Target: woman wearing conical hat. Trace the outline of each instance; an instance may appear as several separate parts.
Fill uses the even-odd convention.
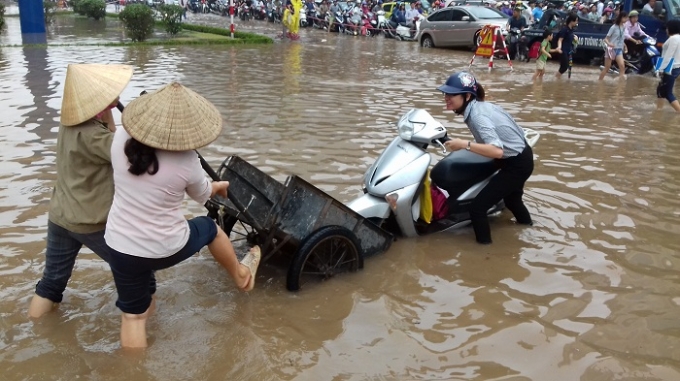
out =
[[[70,64],[67,69],[56,150],[57,179],[50,202],[46,252],[46,263],[42,279],[38,283],[29,307],[29,317],[38,318],[56,307],[62,300],[64,291],[73,269],[78,253],[84,244],[108,263],[108,249],[104,240],[104,230],[114,191],[110,150],[115,128],[111,112],[118,102],[118,98],[130,80],[133,72],[132,67],[126,65]],[[156,291],[154,281],[150,292]]]
[[[182,206],[186,194],[202,205],[215,195],[227,197],[227,181],[211,182],[206,178],[195,150],[214,141],[222,131],[222,121],[219,111],[203,97],[177,83],[173,83],[137,99],[126,107],[122,116],[123,129],[116,130],[111,152],[114,173],[115,195],[105,233],[106,242],[112,249],[110,263],[118,294],[117,306],[122,310],[121,346],[137,348],[147,346],[146,325],[152,300],[147,286],[154,271],[171,267],[189,258],[206,245],[218,263],[225,268],[240,290],[249,291],[254,287],[255,275],[260,259],[259,248],[255,248],[239,263],[229,238],[211,218],[205,216],[186,220]]]

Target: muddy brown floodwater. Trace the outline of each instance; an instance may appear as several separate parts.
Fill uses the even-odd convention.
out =
[[[55,147],[61,97],[67,62],[124,62],[135,66],[135,76],[121,98],[126,104],[144,89],[154,89],[175,79],[207,97],[221,110],[227,125],[219,139],[201,152],[214,166],[235,153],[282,181],[295,172],[343,202],[358,196],[363,172],[396,134],[395,121],[411,107],[425,108],[446,125],[451,136],[470,137],[462,121],[444,110],[442,97],[435,89],[451,71],[465,68],[471,56],[467,51],[421,50],[416,44],[303,30],[301,41],[242,47],[196,46],[128,48],[98,47],[0,48],[0,322],[0,378],[4,380],[529,380],[680,380],[680,136],[680,118],[667,106],[659,112],[654,107],[655,79],[635,76],[623,82],[610,78],[599,84],[595,67],[575,67],[571,80],[554,80],[555,63],[549,63],[545,82],[532,85],[533,64],[518,64],[511,74],[500,60],[491,74],[480,61],[474,70],[492,100],[506,108],[521,124],[543,134],[535,148],[536,170],[527,184],[525,200],[536,221],[532,228],[514,226],[507,211],[492,220],[493,246],[477,246],[471,229],[397,241],[387,253],[366,260],[365,269],[292,293],[285,291],[285,268],[267,265],[260,270],[256,290],[246,295],[238,292],[206,251],[174,268],[159,272],[158,313],[150,322],[151,346],[144,354],[128,354],[118,349],[119,312],[114,305],[116,294],[108,266],[87,250],[81,254],[59,311],[35,323],[26,319],[26,308],[43,268],[48,204],[55,177]],[[275,34],[279,27],[254,22],[245,28]],[[204,215],[203,207],[187,200],[186,216]],[[0,43],[14,43],[19,37],[5,30]],[[9,18],[8,30],[18,31],[18,19]],[[224,23],[224,18],[202,16],[206,22]]]

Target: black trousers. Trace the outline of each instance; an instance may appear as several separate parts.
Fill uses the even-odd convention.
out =
[[[474,200],[470,207],[470,215],[477,242],[482,243],[492,243],[487,213],[490,208],[502,200],[515,217],[518,223],[530,225],[532,221],[531,217],[522,200],[524,184],[533,172],[534,165],[533,160],[533,152],[528,143],[523,152],[516,156],[497,160],[500,170]]]

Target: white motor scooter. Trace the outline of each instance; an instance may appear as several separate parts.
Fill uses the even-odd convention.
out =
[[[351,209],[394,234],[407,237],[412,237],[460,227],[470,223],[468,208],[472,201],[498,171],[494,160],[463,150],[452,152],[438,162],[431,170],[432,183],[447,192],[449,213],[446,217],[427,224],[419,220],[420,212],[420,196],[426,174],[431,165],[431,156],[427,149],[431,145],[437,145],[446,151],[443,143],[448,140],[446,128],[426,111],[421,109],[412,109],[403,115],[397,124],[399,134],[387,147],[366,172],[363,181],[364,194],[347,204]],[[533,147],[540,137],[536,131],[524,128],[525,138],[528,144]],[[489,210],[489,214],[497,213],[506,207],[502,201]]]
[[[302,7],[300,10],[299,15],[299,19],[300,27],[307,27],[308,25],[307,14],[306,9],[308,8]]]

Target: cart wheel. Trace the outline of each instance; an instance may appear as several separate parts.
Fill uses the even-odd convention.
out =
[[[227,235],[233,243],[244,240],[250,244],[261,244],[258,239],[258,235],[254,228],[246,223],[243,222],[232,216],[227,215],[218,223],[222,229]]]
[[[325,280],[339,273],[346,271],[353,272],[363,267],[363,258],[360,254],[360,245],[354,233],[344,227],[336,226],[326,226],[307,236],[296,253],[288,270],[287,279],[287,290],[296,292],[304,284],[311,280],[321,278]]]

